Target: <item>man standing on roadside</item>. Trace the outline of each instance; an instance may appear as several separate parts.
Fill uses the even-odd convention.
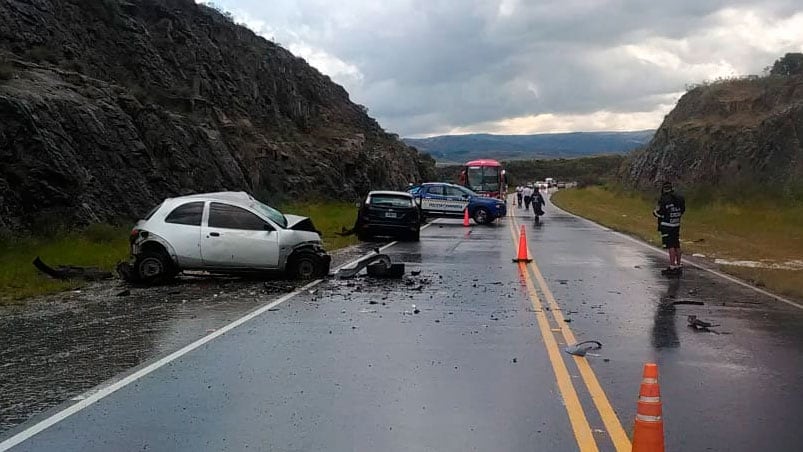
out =
[[[668,250],[669,258],[669,267],[660,272],[665,275],[678,275],[682,273],[681,254],[680,240],[679,235],[681,223],[681,218],[685,211],[685,199],[681,196],[675,193],[672,185],[669,181],[662,184],[661,195],[653,214],[658,220],[658,229],[661,235],[663,246]]]

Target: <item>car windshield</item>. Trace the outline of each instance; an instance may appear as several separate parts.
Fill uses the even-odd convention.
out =
[[[395,195],[379,194],[380,195],[375,194],[370,196],[370,205],[379,205],[391,207],[411,207],[413,202],[411,198],[400,196]]]
[[[275,209],[269,206],[258,201],[255,201],[253,207],[272,221],[282,228],[286,228],[288,223],[286,217],[282,213]]]

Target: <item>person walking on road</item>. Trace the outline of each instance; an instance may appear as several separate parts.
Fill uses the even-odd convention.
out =
[[[681,217],[685,212],[685,200],[682,196],[675,193],[671,183],[665,182],[662,186],[661,191],[661,195],[653,214],[658,219],[658,230],[661,234],[663,246],[668,250],[669,260],[669,267],[660,272],[665,275],[678,275],[682,273],[680,238]]]
[[[517,186],[516,189],[517,206],[520,208],[522,205],[522,196],[523,187],[521,186]]]
[[[532,198],[532,203],[533,209],[536,219],[540,216],[544,215],[544,212],[542,208],[545,204],[545,200],[541,194],[539,189],[535,189]]]
[[[528,184],[522,191],[523,195],[525,209],[529,211],[531,200],[532,200],[533,190],[532,184]]]

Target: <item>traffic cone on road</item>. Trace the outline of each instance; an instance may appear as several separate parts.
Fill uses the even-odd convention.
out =
[[[524,224],[522,225],[520,231],[518,255],[516,259],[513,259],[513,262],[520,263],[528,263],[532,262],[528,255],[528,250]]]
[[[470,226],[469,221],[470,221],[469,218],[468,208],[466,208],[465,210],[464,208],[463,226],[466,227]]]
[[[660,399],[660,390],[658,382],[658,366],[653,363],[648,363],[644,366],[642,383],[640,389],[632,443],[632,452],[664,452],[664,435],[662,415],[662,405]]]

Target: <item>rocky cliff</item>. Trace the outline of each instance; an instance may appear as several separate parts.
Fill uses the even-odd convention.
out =
[[[694,88],[686,93],[667,117],[645,150],[633,154],[624,168],[623,177],[628,184],[644,189],[652,188],[664,180],[674,181],[689,188],[711,188],[722,193],[735,193],[756,187],[771,188],[784,195],[800,197],[803,192],[803,75],[787,74],[775,74],[764,77],[749,77],[737,80],[722,81]]]
[[[270,200],[304,197],[351,199],[373,188],[392,188],[433,176],[435,163],[383,131],[362,106],[352,103],[346,91],[290,52],[238,25],[217,11],[189,0],[0,0],[0,229],[21,230],[36,222],[60,221],[69,224],[137,217],[165,197],[203,191],[246,190]]]

